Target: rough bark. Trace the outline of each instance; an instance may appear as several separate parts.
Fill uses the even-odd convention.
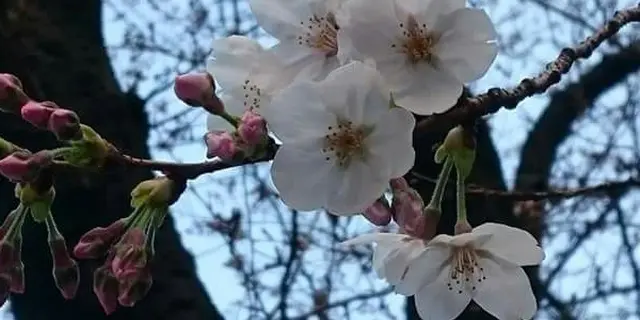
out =
[[[0,4],[0,72],[14,73],[23,80],[26,91],[34,98],[40,100],[53,100],[63,107],[75,110],[86,124],[90,125],[111,142],[132,155],[148,157],[149,153],[146,142],[149,129],[143,103],[132,94],[125,93],[120,90],[105,50],[102,35],[101,2],[97,0],[2,0]],[[122,308],[107,319],[113,320],[140,319],[156,319],[209,320],[222,318],[210,301],[196,275],[193,259],[183,246],[170,218],[165,223],[158,235],[158,251],[153,270],[154,284],[146,299],[133,308]],[[143,170],[112,170],[105,173],[63,176],[56,180],[58,195],[54,207],[54,214],[69,246],[73,246],[84,232],[96,226],[103,226],[129,213],[129,192],[139,181],[151,177],[151,173]],[[55,288],[51,274],[51,261],[46,244],[45,227],[30,222],[24,230],[23,256],[26,267],[26,294],[11,296],[14,314],[18,320],[73,319],[106,319],[92,292],[92,271],[96,263],[81,263],[81,287],[75,300],[65,302]],[[55,141],[50,134],[36,131],[15,117],[2,114],[0,118],[0,135],[24,147],[34,150],[54,146]],[[3,180],[0,184],[0,213],[4,215],[17,205],[12,193],[13,185]]]

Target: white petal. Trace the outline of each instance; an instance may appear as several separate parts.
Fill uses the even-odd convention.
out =
[[[341,37],[348,38],[351,46],[349,49],[378,61],[388,59],[395,56],[401,56],[396,49],[392,48],[392,44],[397,41],[397,37],[402,35],[402,31],[397,24],[405,20],[406,16],[402,9],[397,6],[396,1],[388,0],[349,0],[343,6],[348,17],[348,23],[341,25]]]
[[[403,277],[408,270],[407,269],[414,259],[426,250],[424,244],[420,239],[409,241],[405,241],[402,246],[392,252],[390,252],[384,260],[385,268],[384,277],[388,283],[395,286],[396,285],[403,281]]]
[[[226,91],[236,87],[240,87],[249,76],[256,60],[260,59],[260,55],[264,53],[262,46],[254,40],[241,36],[232,36],[230,37],[218,39],[214,41],[212,47],[213,49],[212,58],[207,60],[207,70],[214,78]]]
[[[315,146],[310,140],[309,144],[283,144],[276,153],[271,169],[271,175],[275,186],[279,192],[283,202],[292,208],[303,211],[307,211],[321,208],[331,187],[327,178],[331,173],[333,166],[327,162],[319,144]]]
[[[479,78],[484,75],[496,58],[498,48],[496,43],[489,43],[488,41],[495,40],[497,36],[494,26],[487,14],[483,10],[471,9],[462,9],[454,12],[439,21],[438,30],[442,33],[436,48],[436,55],[438,59],[438,65],[450,72],[463,82],[468,82]]]
[[[358,213],[363,211],[384,193],[388,185],[388,178],[382,178],[388,175],[388,168],[379,168],[373,167],[367,163],[354,159],[347,168],[336,173],[335,180],[332,181],[332,191],[328,198],[325,208],[331,213],[340,215]],[[307,170],[314,170],[312,167]]]
[[[510,262],[520,266],[537,265],[541,263],[544,258],[544,251],[540,247],[537,240],[529,233],[524,230],[497,223],[485,223],[473,229],[473,234],[490,234],[491,236],[483,245],[481,248]]]
[[[420,23],[424,23],[431,27],[435,25],[444,16],[459,9],[465,8],[466,2],[465,0],[403,0],[399,1],[400,5],[409,12],[417,17]]]
[[[317,84],[306,81],[301,81],[293,84],[274,96],[270,104],[261,107],[261,113],[268,122],[269,127],[280,140],[286,143],[299,141],[301,144],[305,144],[307,140],[314,140],[327,134],[328,126],[335,125],[336,120],[335,116],[328,112],[322,100]]]
[[[409,236],[402,234],[382,232],[377,232],[375,233],[368,233],[360,235],[356,237],[340,243],[341,246],[352,246],[373,243],[388,243],[399,242],[403,239],[407,238]]]
[[[462,313],[462,312],[470,302],[471,298],[466,290],[462,290],[462,294],[458,291],[449,289],[446,284],[449,276],[449,268],[444,268],[438,275],[437,279],[421,288],[415,295],[416,308],[419,315],[423,320],[452,320]]]
[[[445,72],[440,71],[435,69],[426,63],[420,63],[410,68],[405,68],[396,72],[389,71],[384,75],[391,90],[396,104],[417,114],[424,115],[443,112],[453,107],[462,93],[463,85],[459,80]]]
[[[485,259],[480,260],[479,265],[483,268],[484,275],[486,279],[479,283],[473,300],[481,307],[496,318],[501,319],[531,319],[535,314],[537,307],[536,300],[531,288],[529,280],[527,276],[521,267],[500,259]]]
[[[362,62],[354,61],[331,72],[327,78],[320,83],[323,91],[323,98],[328,108],[335,114],[344,119],[352,121],[359,125],[375,125],[380,123],[384,124],[389,108],[389,103],[390,97],[389,92],[385,90],[382,78],[376,69]]]
[[[306,21],[311,15],[310,1],[271,0],[249,0],[250,7],[258,23],[264,30],[280,40],[293,40],[297,34],[301,32],[300,21]]]
[[[321,65],[324,59],[324,55],[319,55],[315,53],[308,47],[299,45],[297,42],[289,41],[281,41],[269,50],[270,52],[279,59],[283,66],[282,70],[280,71],[284,77],[292,80],[300,74],[302,70],[310,68],[313,69],[320,69],[317,67],[310,67],[311,64]],[[307,75],[314,73],[314,72],[306,70],[305,75],[307,80],[316,80]]]
[[[420,289],[424,286],[429,284],[436,280],[438,276],[446,266],[451,253],[449,248],[441,246],[437,247],[427,247],[418,257],[414,258],[408,266],[407,272],[399,283],[395,287],[395,291],[400,294],[408,296],[414,295]]]
[[[378,243],[375,248],[372,259],[372,265],[375,271],[379,278],[384,279],[387,277],[387,271],[395,266],[389,265],[389,257],[396,252],[408,244],[403,239],[409,239],[409,237],[404,238],[399,238],[394,242]]]
[[[405,110],[400,108],[392,108],[384,118],[384,122],[377,125],[370,137],[371,143],[369,150],[372,156],[381,158],[383,162],[390,164],[390,178],[395,178],[400,177],[407,173],[413,167],[415,160],[415,152],[412,146],[413,131],[415,124],[415,119],[412,114]]]

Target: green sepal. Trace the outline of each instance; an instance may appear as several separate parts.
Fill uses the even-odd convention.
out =
[[[50,214],[50,208],[51,208],[50,204],[44,201],[36,201],[29,206],[29,210],[32,217],[35,222],[41,223],[45,221]]]
[[[472,170],[475,161],[476,153],[474,149],[468,149],[460,149],[450,152],[452,158],[457,171],[463,178],[467,178],[470,174]]]

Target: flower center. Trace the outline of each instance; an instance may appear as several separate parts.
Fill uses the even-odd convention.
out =
[[[348,167],[352,160],[357,158],[363,161],[366,155],[366,150],[365,138],[368,136],[369,130],[362,126],[354,126],[351,121],[339,120],[337,126],[327,126],[327,133],[324,138],[324,146],[322,150],[325,153],[327,161],[335,160],[337,165],[342,168]]]
[[[470,292],[476,290],[476,285],[487,279],[484,273],[484,269],[478,263],[479,258],[477,252],[473,247],[466,246],[464,247],[458,247],[453,249],[451,259],[451,268],[447,286],[450,291],[456,290],[458,294],[462,294],[465,291]]]
[[[252,110],[259,108],[261,100],[261,91],[259,87],[251,82],[248,78],[244,83],[243,87],[244,97],[244,105],[245,109],[254,111]]]
[[[437,34],[427,28],[426,24],[419,24],[413,16],[409,16],[406,23],[400,23],[399,26],[402,31],[402,37],[400,41],[391,45],[391,47],[399,49],[401,53],[405,54],[409,62],[414,65],[423,61],[428,63],[432,63],[435,57],[434,50],[439,38]]]
[[[306,21],[301,21],[300,24],[306,27],[307,31],[298,36],[298,43],[317,50],[325,54],[326,57],[332,57],[336,55],[338,51],[337,34],[339,28],[333,13],[329,12],[324,16],[319,16],[315,14]]]

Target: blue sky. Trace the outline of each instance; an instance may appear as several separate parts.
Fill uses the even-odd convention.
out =
[[[197,257],[198,273],[213,300],[229,319],[242,318],[243,314],[234,303],[245,298],[236,273],[223,265],[230,257],[219,235],[198,235],[187,231],[193,228],[194,221],[201,221],[210,217],[210,209],[199,198],[216,192],[215,181],[221,181],[238,174],[240,169],[233,169],[203,177],[189,183],[190,192],[182,196],[180,200],[173,208],[172,213],[176,221],[176,226],[182,233],[183,244]],[[547,40],[529,50],[526,61],[517,60],[512,57],[513,48],[506,52],[501,52],[496,62],[488,74],[472,86],[480,91],[484,88],[514,84],[521,78],[537,73],[543,67],[545,62],[552,60],[558,54],[554,43],[572,44],[583,35],[574,33],[559,16],[548,15],[536,6],[530,6],[524,18],[517,23],[500,24],[499,32],[506,41],[512,33],[511,28],[535,29],[535,25],[555,26],[556,31],[539,35]],[[537,118],[548,101],[547,97],[535,97],[525,101],[514,111],[504,110],[490,117],[493,130],[494,139],[503,158],[503,168],[510,186],[518,163],[514,156],[522,143],[531,125],[531,121]],[[178,146],[170,153],[154,150],[153,158],[191,162],[202,161],[204,154],[204,147],[198,143],[185,146]],[[112,22],[113,13],[108,7],[105,13],[105,36],[108,44],[118,43],[124,30],[122,24]],[[501,21],[514,9],[510,4],[488,8],[489,15],[496,21]],[[204,115],[198,111],[193,117],[193,131],[200,134],[205,132]],[[169,110],[180,110],[182,106],[179,101],[168,92],[157,97],[169,101]],[[216,202],[215,211],[225,213],[235,206],[245,206],[241,203],[227,202]],[[116,70],[126,69],[126,59],[119,54],[118,58],[113,60]],[[144,9],[132,10],[133,14],[148,19],[154,13]],[[610,101],[620,100],[621,93],[614,90],[603,99]],[[399,315],[403,299],[393,298],[394,311]],[[169,62],[158,57],[151,68],[165,67]],[[599,54],[595,54],[591,61],[576,66],[585,69],[599,59]],[[585,263],[588,253],[583,256],[578,255],[574,264],[579,266]],[[594,240],[594,245],[603,239],[615,243],[619,242],[614,238],[605,236]],[[149,91],[153,83],[148,82],[140,87],[141,92]],[[151,136],[151,145],[165,138],[156,136]],[[572,292],[571,285],[562,287],[568,297]],[[506,65],[516,71],[507,74],[503,71]],[[548,255],[554,251],[553,245],[546,247]],[[270,39],[264,39],[265,46],[275,43]],[[366,230],[366,226],[363,222],[356,227]],[[571,75],[563,83],[567,83],[576,76]],[[598,138],[597,131],[592,131],[594,140]],[[318,260],[322,258],[321,253],[316,253]],[[605,254],[598,259],[609,259]],[[581,141],[571,141],[578,146]],[[268,165],[264,165],[261,170],[266,170]],[[165,30],[166,35],[171,35],[170,31]],[[222,285],[226,290],[218,290]],[[565,1],[557,1],[559,5]],[[558,246],[564,245],[559,241]]]

